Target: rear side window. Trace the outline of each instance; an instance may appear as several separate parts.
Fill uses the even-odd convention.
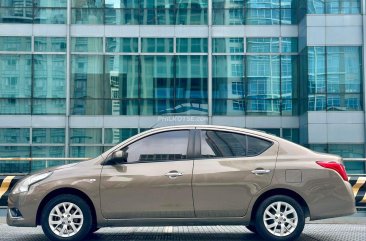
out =
[[[212,158],[233,157],[248,156],[246,157],[256,156],[262,153],[269,148],[272,144],[272,142],[258,138],[241,134],[221,131],[201,130],[201,158]]]

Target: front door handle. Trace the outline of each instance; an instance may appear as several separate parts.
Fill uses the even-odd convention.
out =
[[[256,170],[253,170],[250,172],[256,175],[259,175],[268,174],[272,171],[268,169],[254,169]]]
[[[176,179],[178,177],[183,176],[183,173],[176,171],[171,171],[165,174],[165,176],[169,177],[171,179]]]

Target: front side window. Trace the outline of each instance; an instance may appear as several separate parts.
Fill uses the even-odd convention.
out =
[[[218,158],[237,157],[241,157],[248,156],[246,157],[256,156],[262,153],[269,148],[272,144],[272,142],[251,136],[235,133],[220,131],[201,130],[201,158]]]
[[[189,134],[189,130],[182,130],[180,131],[173,131],[160,133],[151,135],[135,142],[126,147],[123,148],[127,158],[127,163],[140,162],[146,162],[169,161],[182,160],[187,159],[188,138]]]

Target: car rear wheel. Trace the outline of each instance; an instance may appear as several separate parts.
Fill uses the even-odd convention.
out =
[[[277,195],[268,198],[262,202],[259,206],[257,210],[255,224],[257,233],[267,240],[281,241],[294,240],[298,238],[302,232],[305,224],[305,216],[303,210],[301,206],[297,201],[290,197],[282,195]]]
[[[89,205],[82,199],[78,196],[66,194],[57,196],[50,200],[45,206],[43,210],[41,218],[41,222],[42,228],[45,234],[49,239],[57,241],[68,241],[81,240],[85,238],[90,232],[92,228],[92,217]]]

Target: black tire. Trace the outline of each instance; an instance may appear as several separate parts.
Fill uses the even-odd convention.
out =
[[[53,198],[49,201],[47,203],[43,209],[41,216],[41,225],[44,233],[50,240],[57,241],[72,241],[83,240],[90,232],[93,226],[93,220],[90,207],[83,199],[75,195],[67,194],[63,194],[65,195],[60,195]],[[73,235],[69,237],[63,237],[58,235],[52,231],[48,221],[49,216],[53,208],[57,205],[64,202],[69,202],[79,207],[82,213],[83,217],[83,222],[81,225],[79,230]]]
[[[257,234],[257,231],[255,226],[253,225],[249,225],[245,226],[248,230],[256,234]]]
[[[304,228],[305,222],[305,217],[303,209],[299,203],[291,197],[283,195],[275,195],[264,200],[259,206],[256,213],[255,226],[258,234],[267,240],[278,241],[285,241],[296,240],[301,234]],[[276,202],[283,202],[288,204],[292,206],[296,213],[298,219],[297,224],[293,231],[285,236],[277,236],[273,234],[266,228],[265,223],[263,216],[267,207]],[[288,228],[291,229],[291,225],[288,226]],[[279,218],[275,220],[281,221]],[[275,227],[280,227],[279,225]],[[282,215],[281,220],[283,216]],[[283,219],[282,222],[283,224]]]
[[[98,231],[99,229],[100,231],[100,228],[94,227],[90,230],[90,233],[94,233]]]

